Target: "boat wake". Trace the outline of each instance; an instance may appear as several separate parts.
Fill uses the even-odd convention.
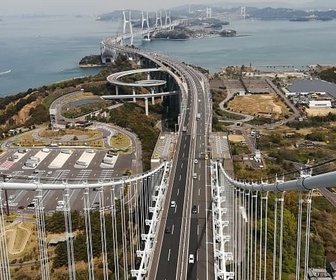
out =
[[[6,70],[8,71],[0,72],[0,76],[8,74],[12,71],[10,70]]]

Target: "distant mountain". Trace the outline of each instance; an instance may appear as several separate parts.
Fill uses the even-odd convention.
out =
[[[313,20],[331,20],[336,18],[336,10],[320,11],[312,10],[306,11],[294,9],[282,8],[276,8],[276,9],[268,7],[269,8],[257,9],[250,9],[252,10],[247,9],[246,13],[247,13],[249,18],[257,19],[262,20],[292,20],[301,19]]]
[[[280,1],[274,2],[273,1],[271,2],[266,0],[263,2],[251,2],[239,1],[235,2],[231,1],[225,2],[227,1],[216,3],[215,3],[212,5],[209,6],[219,6],[227,8],[233,8],[242,6],[246,6],[260,8],[270,7],[274,8],[278,8],[283,7],[292,8],[296,6],[295,3],[288,3]]]
[[[246,18],[262,20],[290,20],[297,21],[320,20],[329,20],[336,19],[336,10],[318,9],[306,9],[306,10],[290,8],[274,8],[272,7],[260,8],[249,6],[246,9]],[[172,20],[178,18],[201,18],[205,17],[205,10],[210,5],[185,5],[170,9]],[[237,6],[230,8],[222,6],[212,6],[212,13],[216,15],[234,14],[240,6]],[[100,15],[97,19],[102,21],[111,20],[123,20],[123,10],[117,10],[110,13]],[[131,15],[134,26],[141,25],[141,11],[136,10],[132,10]],[[155,12],[149,12],[150,26],[154,25],[156,16]],[[165,19],[165,13],[162,11],[161,17]],[[125,14],[129,19],[129,13]],[[328,2],[329,0],[323,0]],[[336,1],[336,0],[330,0],[331,1]]]

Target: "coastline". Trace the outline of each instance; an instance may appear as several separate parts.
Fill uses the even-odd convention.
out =
[[[78,67],[81,68],[95,68],[102,67],[106,67],[106,65],[100,64],[78,64]]]

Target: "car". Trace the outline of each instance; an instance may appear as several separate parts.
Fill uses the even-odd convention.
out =
[[[20,210],[22,210],[26,208],[22,205],[17,208]]]
[[[31,210],[35,209],[35,204],[33,203],[31,203],[27,205],[27,209]]]
[[[47,174],[47,175],[51,175],[52,173],[52,171],[48,171]]]
[[[177,207],[176,206],[176,202],[175,201],[171,201],[170,207],[171,206],[173,208]]]
[[[194,162],[196,165],[198,163],[198,159],[195,159]]]
[[[171,233],[171,227],[170,226],[166,226],[165,231],[165,233]]]
[[[208,156],[209,155],[205,154],[205,160],[208,160]]]
[[[198,206],[194,205],[192,207],[192,213],[195,214],[197,213],[197,207]]]
[[[192,264],[195,262],[194,256],[195,255],[191,254],[189,256],[189,263]]]

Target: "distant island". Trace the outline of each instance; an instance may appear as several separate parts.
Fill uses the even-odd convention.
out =
[[[95,67],[99,67],[106,66],[102,63],[101,56],[99,55],[88,55],[90,56],[86,56],[80,60],[79,65],[79,67],[84,68]]]

